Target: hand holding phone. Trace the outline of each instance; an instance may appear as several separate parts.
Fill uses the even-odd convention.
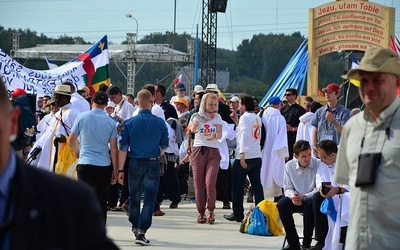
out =
[[[323,195],[325,195],[329,192],[330,188],[326,186],[330,186],[331,184],[331,182],[322,182],[321,187],[321,191]]]

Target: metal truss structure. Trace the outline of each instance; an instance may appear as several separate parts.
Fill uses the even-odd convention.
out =
[[[216,77],[216,55],[217,33],[217,12],[211,12],[210,0],[203,0],[202,13],[202,28],[201,59],[201,84],[204,88],[210,83],[215,83]]]
[[[115,45],[109,44],[108,49],[110,58],[110,62],[127,62],[129,59],[137,62],[184,62],[189,63],[189,55],[186,53],[171,49],[173,48],[168,44],[135,44],[135,50],[129,50],[126,45]],[[13,58],[34,59],[43,59],[46,57],[51,60],[56,61],[70,61],[84,52],[89,49],[92,45],[74,44],[62,44],[56,45],[40,44],[35,47],[19,49],[16,49],[13,54]]]

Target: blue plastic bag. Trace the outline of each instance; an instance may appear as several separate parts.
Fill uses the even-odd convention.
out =
[[[264,236],[271,236],[271,234],[268,229],[266,222],[266,218],[259,208],[260,207],[255,207],[252,213],[250,218],[250,222],[248,228],[248,234]]]
[[[322,203],[320,209],[321,212],[329,216],[335,222],[336,222],[337,212],[335,208],[334,202],[332,198],[333,197],[328,197],[330,198],[325,198],[325,199]]]

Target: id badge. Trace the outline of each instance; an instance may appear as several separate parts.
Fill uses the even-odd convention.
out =
[[[324,140],[329,140],[333,141],[333,134],[326,134]]]

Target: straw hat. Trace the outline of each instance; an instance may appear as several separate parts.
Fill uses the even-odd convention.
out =
[[[71,87],[67,85],[57,85],[55,89],[51,91],[52,93],[57,94],[71,96],[72,92],[71,94]]]

